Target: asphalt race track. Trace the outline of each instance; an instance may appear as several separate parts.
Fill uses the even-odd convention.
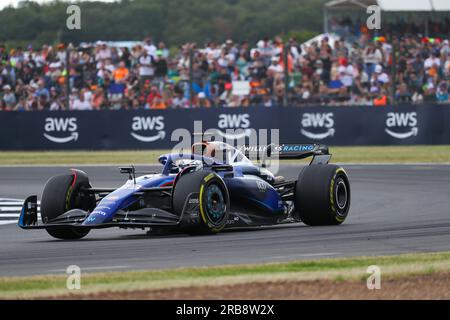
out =
[[[347,165],[346,169],[350,177],[352,189],[352,205],[349,217],[343,225],[335,227],[308,227],[301,224],[269,227],[243,231],[231,231],[212,236],[162,235],[147,235],[143,230],[122,230],[116,229],[92,231],[85,239],[78,241],[60,241],[52,239],[45,231],[22,231],[14,224],[0,225],[0,276],[64,273],[68,265],[79,265],[85,272],[104,271],[116,271],[176,267],[268,262],[331,257],[366,255],[379,255],[417,252],[450,251],[450,165]],[[0,167],[0,198],[24,199],[29,194],[40,194],[47,177],[67,171],[66,167]],[[120,186],[126,177],[118,173],[117,167],[82,167],[90,176],[95,187],[111,187]],[[299,171],[299,166],[282,166],[281,174],[293,179]]]

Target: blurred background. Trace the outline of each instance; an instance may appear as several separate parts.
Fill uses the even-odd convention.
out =
[[[0,110],[11,111],[45,110],[156,109],[204,107],[339,105],[382,105],[402,103],[449,103],[450,48],[448,38],[450,27],[450,2],[443,0],[386,1],[382,0],[278,0],[216,0],[206,1],[159,0],[81,1],[76,3],[81,9],[81,30],[69,30],[66,26],[68,2],[63,1],[1,1],[0,14]],[[366,25],[367,15],[366,8],[370,5],[379,5],[382,13],[381,30],[369,30]]]

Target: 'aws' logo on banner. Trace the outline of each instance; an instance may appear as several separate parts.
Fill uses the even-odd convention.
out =
[[[61,144],[68,143],[72,141],[77,141],[79,136],[78,132],[77,119],[74,117],[69,117],[55,118],[49,117],[45,119],[44,132],[44,137],[50,141]]]
[[[418,126],[417,113],[415,112],[402,113],[396,112],[391,112],[387,114],[387,116],[385,132],[389,135],[397,139],[406,139],[418,135]]]
[[[130,133],[132,137],[139,141],[147,143],[154,142],[158,140],[163,140],[166,136],[164,120],[164,116],[148,117],[144,117],[136,116],[132,118],[131,133]],[[149,136],[148,133],[152,133]]]
[[[228,140],[233,140],[245,138],[250,136],[252,132],[250,128],[251,123],[250,122],[250,115],[245,113],[246,114],[219,114],[219,120],[217,126],[218,128],[217,133],[224,138]],[[228,129],[242,129],[244,130],[238,130],[242,132],[234,133],[229,133],[223,132]]]
[[[301,126],[302,126],[301,133],[305,136],[310,139],[317,140],[321,140],[329,137],[333,137],[335,133],[334,124],[334,116],[331,112],[329,113],[304,113],[302,117]]]

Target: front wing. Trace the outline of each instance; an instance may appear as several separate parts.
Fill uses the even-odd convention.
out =
[[[20,228],[29,230],[36,229],[45,229],[65,227],[84,229],[100,229],[113,227],[128,228],[170,227],[181,227],[185,221],[184,217],[188,216],[197,211],[188,201],[190,197],[186,199],[185,207],[180,217],[172,213],[158,208],[145,208],[134,211],[128,211],[118,210],[111,222],[86,225],[82,224],[89,218],[89,212],[79,209],[73,209],[50,221],[39,221],[37,210],[37,196],[30,196],[24,202],[18,223]]]

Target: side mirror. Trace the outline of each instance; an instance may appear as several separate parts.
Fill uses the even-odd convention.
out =
[[[128,179],[134,181],[135,184],[136,182],[136,180],[135,175],[136,171],[134,166],[129,166],[131,167],[120,167],[120,173],[127,174],[129,175]]]

